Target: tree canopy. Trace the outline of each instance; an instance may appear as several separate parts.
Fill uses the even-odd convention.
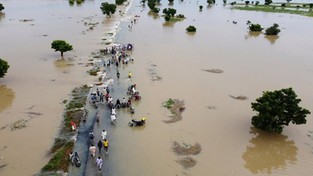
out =
[[[164,10],[163,8],[163,13],[167,15],[168,16],[174,17],[174,16],[176,13],[176,9],[172,8],[165,8]]]
[[[253,32],[260,32],[265,28],[262,28],[260,24],[254,24],[249,21],[247,22],[248,28],[249,30]]]
[[[4,11],[4,6],[0,3],[0,13],[3,9]]]
[[[186,29],[187,32],[196,32],[196,27],[190,25],[190,27],[189,25]]]
[[[4,77],[7,72],[8,68],[10,67],[7,61],[4,60],[0,58],[0,78]]]
[[[275,23],[274,22],[273,26],[270,27],[265,30],[265,34],[268,35],[278,35],[278,34],[280,31],[279,27],[278,29],[279,25]]]
[[[272,0],[265,0],[264,4],[266,5],[270,5],[272,2]]]
[[[112,13],[113,14],[114,14],[116,10],[116,7],[118,7],[114,4],[110,4],[107,2],[103,2],[101,5],[100,9],[101,9],[103,14],[106,15],[110,17]]]
[[[118,5],[122,5],[126,0],[115,0],[115,3]]]
[[[65,41],[63,40],[54,40],[51,45],[51,48],[54,49],[56,50],[54,51],[59,51],[61,52],[61,56],[63,57],[63,53],[69,51],[73,50],[73,49],[72,45],[71,45]]]
[[[293,88],[288,88],[279,90],[271,91],[267,91],[263,92],[263,96],[256,99],[256,102],[251,103],[253,111],[257,111],[259,113],[253,117],[251,122],[253,126],[262,130],[274,132],[281,133],[284,127],[284,126],[288,126],[290,122],[297,125],[306,123],[306,115],[311,113],[310,111],[301,107],[297,104],[302,101],[300,100],[292,89]]]

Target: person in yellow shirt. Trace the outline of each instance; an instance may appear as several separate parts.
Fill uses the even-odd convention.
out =
[[[106,139],[104,139],[103,142],[104,149],[106,152],[107,153],[108,153],[109,141]]]
[[[128,75],[128,77],[131,78],[132,76],[132,74],[129,70]]]

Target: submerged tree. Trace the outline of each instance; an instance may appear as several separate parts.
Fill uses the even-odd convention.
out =
[[[196,32],[196,27],[190,25],[190,27],[189,25],[186,29],[187,32]]]
[[[148,0],[148,8],[149,6],[150,10],[153,10],[155,8],[156,4],[156,0]]]
[[[155,14],[159,13],[160,9],[155,7],[152,9],[152,12],[157,13]]]
[[[174,16],[176,13],[176,9],[172,8],[165,8],[164,10],[163,8],[163,13],[169,16],[174,17]]]
[[[0,13],[3,9],[4,11],[4,6],[0,3]]]
[[[10,66],[7,61],[4,60],[0,58],[0,78],[4,77],[7,72],[7,70],[8,70]]]
[[[265,5],[270,5],[272,2],[272,0],[265,0],[265,4],[264,2]]]
[[[115,0],[116,5],[121,5],[127,0]]]
[[[174,15],[176,14],[176,9],[172,8],[166,8],[162,10],[164,11],[162,12],[166,15],[164,17],[165,21],[170,21],[171,18],[175,16]]]
[[[73,49],[72,45],[71,45],[63,40],[54,40],[51,45],[51,48],[56,50],[55,51],[55,52],[60,51],[61,53],[61,57],[63,57],[63,53],[69,51],[73,50]]]
[[[213,4],[213,0],[207,0],[207,2],[210,6],[211,5]]]
[[[262,28],[260,24],[253,24],[249,21],[247,22],[248,28],[249,30],[253,32],[260,32],[265,28]]]
[[[283,131],[284,126],[288,126],[290,122],[297,125],[306,123],[306,115],[311,113],[310,111],[301,107],[298,105],[301,101],[301,99],[298,99],[294,91],[290,87],[285,89],[277,90],[272,92],[268,91],[263,92],[263,96],[256,99],[256,102],[251,103],[253,111],[257,111],[259,113],[253,117],[251,122],[254,127],[267,131],[275,132],[280,133]]]
[[[265,30],[265,34],[268,35],[278,35],[278,34],[280,31],[279,27],[278,29],[279,25],[275,23],[274,22],[273,26],[270,27]]]
[[[100,9],[101,9],[103,14],[109,16],[110,18],[111,14],[114,14],[116,10],[116,5],[114,4],[109,4],[108,2],[104,2],[103,4],[102,2]]]

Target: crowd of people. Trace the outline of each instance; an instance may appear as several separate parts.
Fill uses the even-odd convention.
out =
[[[112,125],[114,125],[117,118],[117,113],[118,109],[127,109],[130,113],[134,113],[134,107],[132,107],[132,101],[137,101],[141,99],[136,84],[132,84],[128,87],[126,93],[125,91],[126,96],[120,97],[116,97],[116,95],[112,93],[114,89],[114,78],[107,76],[105,80],[106,84],[99,86],[95,86],[90,94],[89,99],[90,104],[94,106],[97,111],[96,115],[97,117],[97,122],[102,121],[98,119],[99,113],[98,108],[103,105],[108,106],[107,107],[110,112],[110,120]],[[132,50],[134,46],[131,44],[124,45],[112,46],[111,49],[105,49],[104,52],[105,55],[110,55],[106,61],[103,61],[103,67],[112,67],[116,68],[116,79],[120,79],[120,75],[119,68],[121,64],[127,64],[130,62],[134,62],[134,60],[129,57],[126,51]],[[89,136],[89,153],[91,157],[95,159],[96,165],[100,172],[104,161],[103,162],[102,153],[103,151],[106,157],[109,151],[109,145],[108,134],[107,130],[103,129],[100,134],[100,138],[96,144],[95,141],[95,135],[91,129]],[[131,79],[133,74],[129,71],[125,77],[125,79]],[[99,156],[95,156],[98,152]],[[112,74],[112,69],[109,74]]]

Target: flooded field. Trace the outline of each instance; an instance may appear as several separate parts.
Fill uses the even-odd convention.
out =
[[[251,128],[251,118],[254,114],[250,104],[265,91],[292,87],[302,100],[301,105],[311,111],[313,106],[313,83],[312,79],[313,71],[313,42],[310,37],[313,19],[296,15],[263,13],[233,10],[219,2],[213,6],[207,6],[206,1],[175,1],[170,7],[167,1],[161,1],[160,9],[171,7],[177,9],[177,14],[185,14],[186,20],[174,23],[165,23],[163,17],[155,18],[148,14],[149,8],[134,1],[127,17],[138,15],[137,21],[129,28],[130,22],[127,18],[118,23],[118,13],[111,19],[105,18],[99,9],[101,1],[86,1],[81,5],[69,6],[68,2],[60,0],[50,1],[34,0],[18,1],[3,1],[5,9],[0,19],[0,57],[7,60],[11,66],[6,77],[0,80],[0,164],[7,163],[6,167],[0,168],[0,175],[34,175],[49,159],[46,155],[58,131],[64,106],[61,102],[67,98],[71,89],[82,84],[93,82],[95,78],[90,76],[85,72],[90,69],[78,63],[86,63],[91,57],[90,52],[105,47],[103,39],[118,27],[122,29],[116,34],[116,41],[122,43],[132,43],[136,46],[133,55],[135,63],[122,71],[125,75],[130,69],[133,73],[132,83],[136,83],[142,97],[141,102],[136,106],[135,118],[147,116],[146,128],[134,129],[127,126],[130,116],[121,117],[116,128],[110,132],[112,136],[110,159],[106,166],[108,175],[270,175],[309,175],[313,170],[313,162],[312,115],[308,116],[307,124],[299,126],[291,125],[285,128],[282,135],[267,134]],[[280,25],[281,31],[277,39],[249,33],[246,24],[248,20],[269,28],[274,22]],[[170,98],[183,100],[185,109],[182,113],[182,119],[174,123],[165,123],[172,113],[161,105]],[[60,60],[60,54],[51,49],[51,42],[57,39],[64,39],[73,45],[75,51],[64,53],[66,60]],[[172,150],[175,142],[184,146],[201,145],[201,152],[194,155],[179,155]],[[27,120],[27,128],[11,131],[10,124],[22,119]],[[196,26],[197,32],[191,35],[186,33],[185,28],[190,25]],[[98,23],[92,30],[83,22]],[[203,11],[199,13],[199,5],[204,5]],[[189,167],[183,167],[182,163],[189,162]],[[241,100],[232,97],[246,97]]]

